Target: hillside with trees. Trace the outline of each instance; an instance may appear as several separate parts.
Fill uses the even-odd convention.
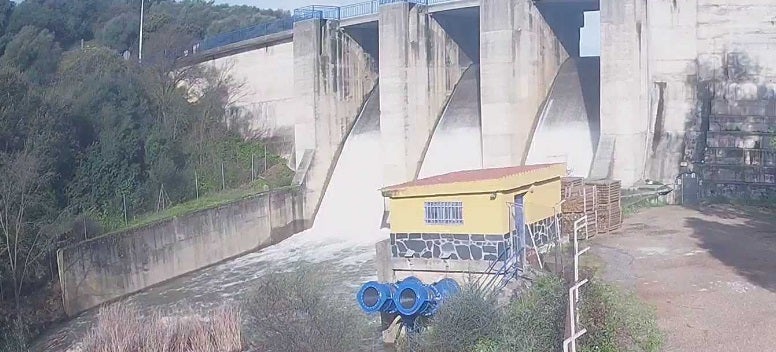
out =
[[[261,140],[244,140],[240,131],[241,122],[229,104],[240,90],[240,80],[217,68],[179,66],[177,60],[182,50],[210,35],[289,16],[287,12],[243,6],[214,5],[210,0],[146,0],[142,64],[137,60],[140,26],[140,0],[28,0],[18,3],[0,0],[0,345],[23,344],[52,322],[62,317],[56,282],[56,248],[126,227],[133,220],[183,202],[223,190],[266,185],[255,173],[254,163],[264,163],[260,173],[286,162],[268,153]]]

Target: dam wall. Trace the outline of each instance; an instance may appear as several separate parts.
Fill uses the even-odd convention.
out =
[[[742,110],[753,103],[763,105],[774,98],[773,90],[776,74],[776,62],[772,59],[776,53],[776,26],[772,25],[776,12],[776,4],[767,0],[742,1],[734,0],[657,0],[645,2],[633,0],[601,0],[602,51],[601,56],[601,95],[607,103],[601,104],[601,133],[613,141],[614,154],[609,176],[622,180],[625,187],[645,178],[671,183],[679,172],[692,169],[691,164],[702,164],[707,143],[708,119],[712,106],[726,105],[735,111],[721,114],[746,118],[753,114]],[[682,169],[681,162],[685,162],[691,167]]]

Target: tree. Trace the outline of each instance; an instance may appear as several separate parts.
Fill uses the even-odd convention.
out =
[[[122,52],[135,46],[137,41],[139,29],[139,17],[128,13],[122,13],[107,21],[98,32],[96,36],[100,43],[106,46]]]
[[[50,226],[45,222],[46,215],[51,213],[50,205],[43,191],[51,175],[43,171],[39,161],[31,149],[27,147],[22,151],[14,154],[4,153],[0,154],[0,253],[0,258],[10,276],[17,315],[17,319],[21,320],[21,297],[26,283],[36,271],[42,257],[49,253],[53,248],[54,238],[49,235]]]
[[[56,71],[58,62],[61,55],[61,50],[58,43],[55,42],[53,34],[46,29],[42,29],[32,26],[25,26],[21,30],[7,45],[5,49],[5,53],[0,59],[0,63],[17,69],[26,75],[31,81],[41,83],[48,81],[53,73]]]
[[[15,3],[10,0],[0,0],[0,37],[2,37],[8,24],[9,19],[14,8]]]

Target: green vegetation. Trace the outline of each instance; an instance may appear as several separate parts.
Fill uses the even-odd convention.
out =
[[[624,198],[622,202],[623,206],[623,216],[625,217],[633,215],[644,209],[664,206],[668,205],[667,201],[663,200],[659,196],[652,194],[648,195],[642,196],[633,196],[628,198]]]
[[[594,278],[582,289],[581,294],[584,300],[580,308],[582,326],[586,328],[588,332],[580,341],[580,351],[613,352],[656,352],[662,350],[663,336],[657,326],[654,310],[638,299],[634,294],[623,291],[617,287]]]
[[[374,336],[368,332],[373,329],[367,317],[357,307],[351,295],[343,296],[337,294],[332,285],[335,281],[336,271],[320,266],[305,263],[291,268],[283,268],[281,272],[274,272],[263,275],[261,280],[250,292],[244,301],[242,309],[243,323],[243,335],[249,350],[280,352],[284,351],[305,352],[331,351],[352,352],[373,350],[367,347],[374,341]]]
[[[497,307],[494,300],[483,297],[476,289],[468,288],[461,294],[445,304],[438,314],[428,322],[429,328],[414,341],[403,341],[400,350],[420,352],[424,351],[479,352],[536,351],[561,351],[564,338],[568,299],[566,284],[556,276],[547,274],[536,279],[530,288],[523,292],[520,297],[501,307]],[[653,310],[641,302],[634,296],[616,287],[593,278],[581,293],[580,310],[581,325],[589,332],[577,343],[581,351],[620,352],[656,352],[662,348],[662,335],[657,327]]]
[[[57,293],[50,283],[56,279],[55,249],[81,240],[228,202],[270,187],[290,185],[290,172],[281,158],[268,152],[266,143],[260,139],[244,140],[247,113],[232,106],[243,85],[226,71],[210,67],[179,67],[177,57],[206,36],[288,16],[287,12],[240,6],[215,5],[209,0],[146,0],[142,64],[137,61],[140,1],[112,0],[28,0],[21,2],[0,0],[0,185],[0,346],[11,345],[11,337],[24,351],[27,338],[61,316],[58,300],[35,296]],[[46,314],[36,314],[34,306],[45,306]]]

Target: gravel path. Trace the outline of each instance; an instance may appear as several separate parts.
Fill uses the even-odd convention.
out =
[[[717,206],[696,210],[672,206],[645,210],[627,219],[622,230],[615,234],[598,237],[592,240],[593,253],[605,261],[604,278],[634,289],[640,297],[657,307],[659,324],[666,334],[666,351],[776,351],[776,212],[762,209],[725,206]]]

